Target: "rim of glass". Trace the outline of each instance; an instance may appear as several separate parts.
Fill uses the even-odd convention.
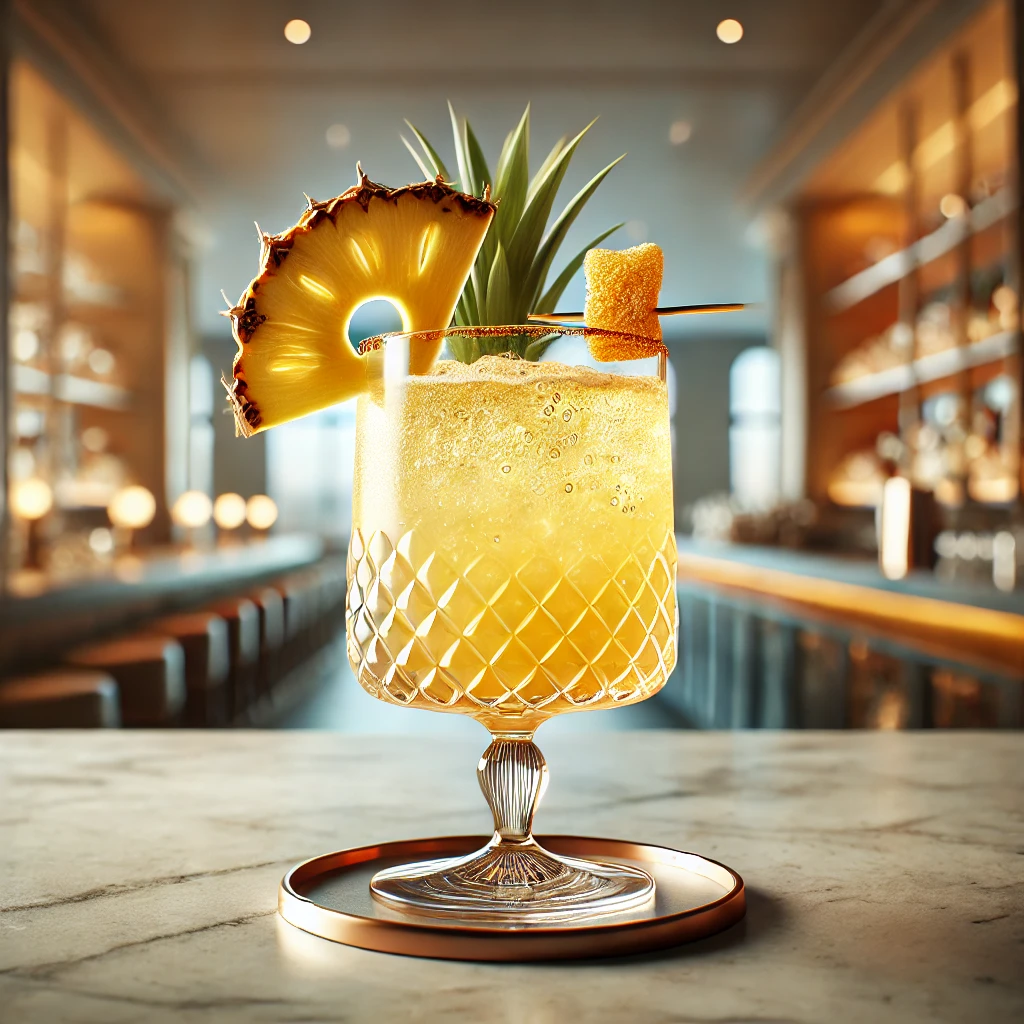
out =
[[[630,346],[633,350],[631,355],[615,358],[615,362],[635,361],[669,354],[663,341],[629,333],[594,327],[550,324],[529,324],[524,325],[476,326],[452,327],[438,330],[386,332],[363,340],[359,343],[358,350],[360,354],[383,347],[389,340],[402,339],[425,342],[436,342],[451,337],[492,338],[520,336],[526,335],[537,340],[552,335],[589,338],[601,338],[621,342]]]

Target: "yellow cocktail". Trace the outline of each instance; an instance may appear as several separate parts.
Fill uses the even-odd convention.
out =
[[[408,377],[377,395],[359,399],[347,646],[360,682],[374,696],[394,703],[473,715],[493,731],[530,731],[552,714],[640,701],[662,687],[675,662],[675,558],[667,388],[658,376],[626,376],[578,367],[486,356],[471,364],[442,360],[429,375]]]
[[[546,783],[546,764],[531,738],[536,727],[554,714],[633,703],[658,691],[674,666],[677,622],[670,434],[664,351],[610,371],[491,355],[467,362],[444,358],[425,373],[413,374],[417,344],[438,344],[438,331],[428,336],[398,336],[385,340],[381,384],[359,398],[352,539],[349,552],[348,653],[360,682],[372,695],[388,702],[474,716],[492,732],[493,742],[481,759],[478,776],[495,818],[495,839],[479,853],[456,861],[406,865],[376,874],[371,887],[379,898],[404,909],[506,921],[559,920],[629,908],[652,898],[653,880],[637,868],[554,857],[539,847],[531,836],[532,814]],[[485,328],[444,331],[447,342],[485,336]],[[520,337],[544,338],[547,328],[515,328]]]

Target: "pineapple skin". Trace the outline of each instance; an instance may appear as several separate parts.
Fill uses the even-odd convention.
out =
[[[228,313],[237,347],[231,381],[225,383],[238,434],[247,436],[368,391],[380,370],[380,353],[358,354],[346,338],[351,315],[363,302],[382,296],[398,304],[406,331],[440,330],[448,326],[496,209],[486,191],[483,199],[461,193],[439,178],[392,189],[370,180],[359,167],[359,181],[339,196],[321,203],[307,198],[307,208],[296,225],[277,236],[261,232],[260,271]],[[430,369],[441,341],[415,353],[414,373]],[[403,217],[414,222],[413,230],[403,231]]]

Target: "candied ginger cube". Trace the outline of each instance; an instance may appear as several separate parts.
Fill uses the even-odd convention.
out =
[[[634,335],[660,342],[662,337],[659,317],[656,312],[663,273],[664,259],[661,247],[652,243],[645,243],[623,251],[592,249],[587,252],[584,261],[587,291],[584,316],[587,326]]]

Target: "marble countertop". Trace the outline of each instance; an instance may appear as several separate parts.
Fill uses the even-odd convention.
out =
[[[1020,1021],[1024,1010],[1024,734],[627,732],[539,738],[553,773],[537,830],[627,838],[689,849],[726,862],[745,876],[749,895],[747,920],[717,937],[656,955],[555,965],[488,965],[401,958],[334,945],[296,931],[275,916],[277,882],[290,864],[322,852],[389,839],[485,831],[489,822],[473,771],[486,738],[475,744],[458,738],[365,737],[322,733],[0,733],[0,1014],[5,1022],[323,1021],[559,1022],[813,1022]]]

